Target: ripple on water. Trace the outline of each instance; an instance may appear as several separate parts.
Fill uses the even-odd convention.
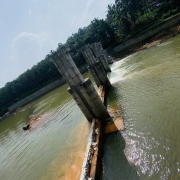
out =
[[[179,169],[180,158],[178,149],[180,149],[180,132],[179,134],[180,123],[179,119],[180,115],[180,90],[180,62],[177,56],[179,49],[179,41],[180,35],[176,39],[172,39],[156,47],[137,53],[129,58],[127,58],[120,63],[117,63],[117,67],[113,67],[115,71],[110,78],[111,82],[116,82],[115,87],[111,89],[108,95],[108,106],[121,105],[126,129],[122,134],[124,141],[124,148],[117,141],[116,133],[112,137],[108,137],[105,143],[105,147],[112,149],[113,150],[105,150],[104,161],[104,179],[133,179],[134,177],[139,179],[180,179]],[[125,166],[130,162],[129,172],[125,170],[127,174],[121,175],[125,169],[119,169],[125,161],[121,162],[122,157],[118,157],[123,151],[125,155],[124,158],[126,159]],[[113,159],[111,156],[113,151],[117,152],[113,154]],[[133,178],[129,175],[133,172]],[[137,171],[138,177],[135,175]]]
[[[85,150],[87,143],[87,137],[89,129],[89,123],[84,120],[84,116],[75,103],[70,97],[69,93],[67,91],[67,84],[56,89],[25,106],[17,110],[18,111],[2,121],[0,127],[0,140],[1,144],[0,149],[0,179],[16,180],[23,179],[29,180],[34,179],[42,180],[57,179],[61,179],[60,177],[63,173],[63,178],[72,177],[76,180],[79,179],[82,164],[81,159],[83,159]],[[42,119],[38,120],[36,125],[30,133],[25,135],[22,134],[22,126],[27,122],[30,115],[34,114],[35,116],[42,115]]]

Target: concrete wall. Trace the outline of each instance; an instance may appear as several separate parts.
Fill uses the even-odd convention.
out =
[[[150,37],[151,37],[157,33],[165,29],[174,25],[175,25],[180,22],[180,15],[176,16],[175,18],[171,19],[164,23],[158,26],[142,35],[138,36],[127,41],[114,48],[113,49],[113,53],[116,53],[126,49],[133,45],[135,45],[135,44],[140,42]]]

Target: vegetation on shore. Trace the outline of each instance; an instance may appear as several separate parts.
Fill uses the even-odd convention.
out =
[[[71,55],[77,66],[80,68],[86,64],[85,60],[80,51],[79,50],[84,44],[91,43],[101,41],[103,48],[114,47],[130,38],[134,37],[146,32],[180,13],[180,4],[179,0],[161,0],[157,1],[147,0],[115,0],[115,4],[108,5],[106,18],[105,20],[96,18],[86,27],[78,29],[78,32],[73,34],[69,37],[64,45],[68,46],[71,50]],[[0,117],[7,112],[7,108],[11,105],[22,99],[43,87],[48,84],[62,77],[57,70],[53,64],[49,62],[47,56],[41,61],[12,81],[7,83],[4,87],[0,89]]]

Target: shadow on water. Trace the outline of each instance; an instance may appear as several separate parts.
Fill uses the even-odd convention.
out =
[[[120,98],[120,94],[118,93],[117,95],[117,87],[115,87],[120,85],[118,84],[112,84],[112,86],[107,89],[106,92],[105,104],[107,108],[116,107],[117,105],[117,98]],[[111,104],[109,104],[110,101]]]
[[[104,136],[104,145],[103,160],[102,158],[103,164],[103,175],[102,175],[104,180],[139,180],[135,167],[129,164],[126,157],[124,153],[125,146],[125,142],[122,136],[121,136],[120,132],[115,132],[117,133],[114,133]]]

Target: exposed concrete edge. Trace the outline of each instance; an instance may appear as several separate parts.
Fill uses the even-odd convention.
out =
[[[92,122],[90,129],[89,137],[88,140],[88,144],[86,150],[85,156],[82,167],[82,171],[80,176],[80,180],[86,180],[90,179],[95,180],[93,179],[98,179],[100,171],[99,173],[100,165],[98,162],[99,157],[101,153],[100,154],[101,142],[101,138],[102,130],[101,132],[102,126],[101,121],[97,120],[98,119],[93,119]],[[100,85],[98,89],[98,94],[103,103],[104,103],[105,90],[104,86]]]
[[[95,179],[96,175],[98,160],[100,145],[99,146],[100,142],[101,124],[101,122],[96,119],[93,119],[92,122],[90,130],[90,132],[88,140],[88,144],[86,150],[85,157],[83,162],[81,176],[80,175],[80,180],[82,180]]]

